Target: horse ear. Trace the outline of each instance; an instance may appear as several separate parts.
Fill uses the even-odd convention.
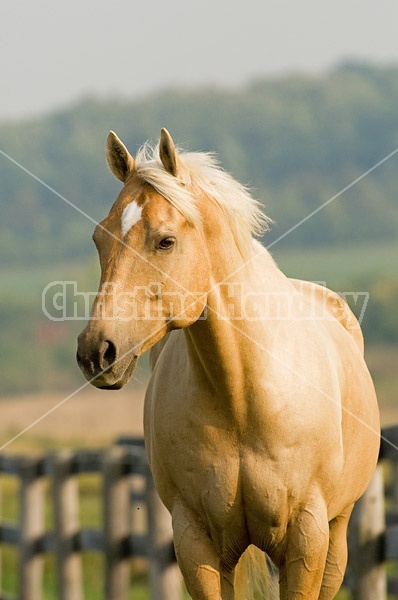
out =
[[[161,128],[161,133],[159,147],[159,155],[162,163],[166,171],[172,175],[176,177],[179,175],[179,161],[173,140],[169,132],[165,128]]]
[[[133,171],[135,163],[133,158],[125,146],[114,132],[110,130],[106,144],[106,155],[109,168],[116,177],[124,183],[129,173]]]

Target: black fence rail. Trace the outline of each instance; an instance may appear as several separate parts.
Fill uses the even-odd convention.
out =
[[[132,557],[146,557],[149,562],[149,577],[151,597],[157,600],[175,600],[181,593],[181,582],[173,551],[171,527],[169,515],[157,496],[149,470],[142,441],[133,439],[105,450],[53,453],[40,457],[0,455],[0,474],[13,476],[19,478],[19,518],[17,523],[8,523],[2,520],[0,524],[0,543],[18,547],[18,591],[15,597],[0,591],[0,599],[40,600],[43,595],[43,560],[45,553],[54,555],[56,564],[57,596],[60,600],[83,600],[82,552],[88,551],[101,552],[104,557],[104,599],[125,600],[128,596],[131,572],[130,565]],[[102,479],[102,528],[81,528],[79,520],[79,504],[78,475],[96,472]],[[145,503],[147,524],[145,533],[134,533],[132,503],[138,501]],[[51,530],[45,529],[45,479],[51,482],[54,522]],[[141,491],[137,492],[133,483],[138,477],[141,481]]]
[[[57,577],[57,597],[61,600],[83,600],[82,553],[86,551],[101,552],[104,557],[105,580],[103,597],[107,600],[124,600],[128,597],[130,582],[130,564],[132,556],[148,558],[150,592],[152,600],[175,600],[182,597],[181,577],[174,556],[170,518],[155,490],[141,439],[124,438],[107,450],[67,451],[47,454],[41,457],[0,455],[0,475],[10,475],[19,478],[19,518],[17,523],[0,522],[0,545],[7,544],[18,548],[18,591],[15,597],[0,591],[0,600],[41,600],[43,592],[43,556],[50,553],[55,557]],[[398,426],[383,429],[379,463],[369,488],[354,509],[349,528],[349,561],[344,586],[350,589],[352,600],[385,600],[392,597],[398,598],[398,568],[394,570],[394,563],[398,564]],[[82,528],[79,521],[79,506],[78,475],[97,473],[102,480],[102,525],[98,528]],[[47,479],[51,483],[54,520],[52,528],[46,529],[44,520],[45,504],[44,483]],[[137,501],[145,505],[146,522],[145,531],[136,532],[132,507]],[[133,485],[139,478],[140,486]]]

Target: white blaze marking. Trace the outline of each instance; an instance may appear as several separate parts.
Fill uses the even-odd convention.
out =
[[[121,226],[122,234],[123,238],[124,238],[133,225],[138,222],[141,218],[142,206],[138,206],[136,202],[133,201],[127,205],[124,210],[121,217]]]

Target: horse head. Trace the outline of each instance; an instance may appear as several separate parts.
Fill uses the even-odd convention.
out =
[[[170,134],[163,128],[159,144],[152,160],[145,156],[145,147],[134,160],[125,146],[113,132],[109,134],[106,147],[108,165],[113,173],[124,185],[108,215],[95,229],[93,237],[99,256],[101,271],[99,290],[94,302],[90,320],[78,339],[77,361],[84,375],[96,388],[119,389],[130,379],[139,356],[157,342],[170,330],[187,326],[197,320],[202,313],[206,303],[206,291],[209,287],[209,266],[202,222],[194,197],[189,175],[179,158]]]

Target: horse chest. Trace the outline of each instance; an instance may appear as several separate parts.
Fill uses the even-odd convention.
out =
[[[203,488],[200,495],[200,503],[201,517],[224,563],[232,565],[249,544],[254,544],[263,549],[276,559],[283,554],[286,533],[291,507],[288,502],[288,494],[284,485],[267,464],[254,465],[257,461],[247,460],[253,463],[252,467],[240,462],[236,469],[234,480],[232,481],[230,472],[221,471],[217,484],[212,484],[211,479],[208,485]]]
[[[204,391],[197,395],[181,377],[164,370],[157,380],[162,382],[162,390],[154,386],[146,398],[145,433],[155,482],[163,501],[172,513],[175,503],[184,505],[198,522],[208,530],[221,556],[227,556],[230,561],[252,542],[277,557],[282,552],[288,521],[305,494],[318,462],[317,438],[324,447],[325,439],[317,431],[325,432],[325,427],[319,428],[314,406],[312,410],[313,417],[304,427],[301,406],[291,405],[288,416],[272,398],[263,399],[265,386],[259,386],[260,391],[252,396],[257,400],[248,404],[251,409],[238,417],[215,401],[211,394]],[[302,439],[312,441],[303,445]],[[185,392],[178,390],[184,384]]]
[[[155,453],[152,465],[156,482],[166,504],[172,509],[173,503],[182,501],[208,530],[221,555],[233,560],[234,554],[239,555],[250,542],[269,548],[279,544],[284,536],[288,512],[286,488],[275,470],[273,463],[264,456],[260,457],[250,450],[239,447],[236,437],[232,431],[213,430],[206,426],[199,440],[186,428],[183,433],[169,430],[167,434],[168,452],[163,454]],[[163,430],[156,436],[158,444],[162,445]]]

